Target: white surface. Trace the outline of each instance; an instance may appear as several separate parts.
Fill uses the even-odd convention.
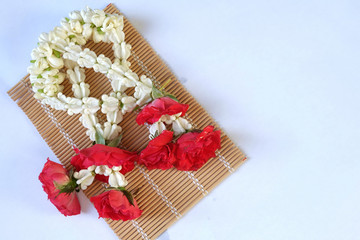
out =
[[[267,239],[360,239],[360,187],[359,104],[360,100],[359,45],[359,1],[259,1],[214,1],[204,2],[184,1],[177,3],[166,1],[120,1],[115,3],[169,65],[189,90],[223,127],[234,141],[247,153],[250,159],[180,220],[169,229],[164,239]],[[105,222],[97,218],[97,213],[85,197],[81,194],[82,215],[65,218],[47,201],[37,177],[47,157],[57,160],[30,122],[5,92],[26,74],[32,48],[36,46],[38,34],[53,28],[70,10],[81,9],[87,5],[93,8],[105,8],[106,1],[25,1],[14,0],[2,2],[0,27],[1,77],[1,132],[0,148],[1,168],[0,223],[1,239],[117,239]]]

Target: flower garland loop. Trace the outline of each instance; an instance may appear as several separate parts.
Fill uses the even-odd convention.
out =
[[[32,60],[28,70],[35,98],[55,109],[66,111],[69,115],[80,114],[79,120],[86,129],[86,133],[94,144],[91,148],[75,149],[76,155],[70,160],[74,169],[68,173],[60,164],[48,160],[39,177],[50,200],[65,216],[80,214],[80,205],[75,192],[86,189],[96,179],[106,183],[107,191],[90,199],[94,204],[100,217],[126,221],[140,216],[142,212],[130,192],[126,190],[127,182],[124,175],[133,169],[136,162],[145,166],[148,170],[157,169],[167,170],[173,167],[183,171],[196,171],[215,155],[215,151],[220,148],[220,130],[214,131],[214,126],[208,126],[201,130],[195,129],[184,116],[190,106],[178,102],[175,96],[163,91],[164,86],[158,90],[145,75],[139,76],[130,69],[130,64],[127,60],[131,54],[131,47],[125,40],[123,15],[108,14],[101,10],[87,9],[80,11],[74,11],[61,21],[61,25],[50,32],[40,34],[38,46],[31,53]],[[146,148],[138,152],[132,152],[118,148],[122,134],[121,122],[125,113],[138,111],[136,121],[138,125],[148,126],[150,140]],[[104,94],[98,99],[90,96],[90,86],[85,81],[86,77],[84,68],[91,68],[96,72],[104,74],[111,81],[112,93]],[[90,41],[111,43],[115,58],[114,62],[101,53],[98,57],[95,52],[83,46]],[[73,96],[64,96],[62,84],[67,78],[72,85]],[[106,116],[106,120],[102,125],[97,117],[99,109]],[[130,96],[124,92],[129,88],[134,88],[134,93]]]

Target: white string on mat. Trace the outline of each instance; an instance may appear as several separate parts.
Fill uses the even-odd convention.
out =
[[[134,166],[142,173],[144,177],[156,192],[162,199],[170,209],[172,213],[174,213],[177,219],[178,217],[178,219],[182,216],[172,204],[170,200],[164,195],[163,191],[159,188],[157,184],[155,184],[153,180],[150,178],[149,174],[145,171],[144,167],[140,166],[137,164]]]
[[[230,163],[226,161],[224,156],[222,156],[218,150],[215,153],[216,155],[219,159],[224,165],[228,170],[231,174],[232,173],[236,170],[232,167],[231,167]]]
[[[195,177],[193,173],[191,172],[186,171],[185,173],[186,173],[188,177],[192,180],[193,184],[195,184],[197,186],[198,190],[200,190],[205,197],[208,193],[208,191],[203,188],[205,187],[201,184],[200,184],[199,180]]]
[[[132,220],[132,225],[137,228],[137,231],[141,234],[142,238],[146,240],[150,240],[150,239],[145,232],[144,232],[142,227],[140,226],[139,225],[137,221],[136,220]]]

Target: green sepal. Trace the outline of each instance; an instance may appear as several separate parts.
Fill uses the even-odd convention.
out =
[[[113,147],[117,147],[121,141],[122,137],[122,135],[121,133],[118,137],[110,141],[107,145],[108,146]]]
[[[41,74],[40,73],[37,77],[39,80],[39,78],[43,78]]]
[[[90,27],[93,28],[97,27],[96,26],[95,24],[91,23]]]
[[[72,34],[72,35],[67,36],[71,39],[75,37],[75,35]]]
[[[85,24],[84,20],[80,20],[80,24],[83,25]]]
[[[152,89],[151,95],[154,100],[158,98],[164,97],[164,96],[163,92],[158,89],[157,89],[153,84]]]
[[[95,137],[96,141],[95,140],[96,144],[101,144],[105,145],[105,140],[101,133],[97,130],[99,129],[96,129]]]
[[[35,60],[30,60],[30,63],[35,63],[37,61]]]
[[[42,93],[44,93],[44,90],[42,89],[38,89],[37,92]]]
[[[163,90],[163,89],[173,80],[169,79],[158,89],[153,85],[152,88],[151,96],[153,100],[157,99],[158,98],[164,97],[168,97],[178,102],[178,100],[174,95],[170,94]]]
[[[55,78],[59,78],[59,76],[57,75],[52,76]]]
[[[110,191],[113,190],[120,191],[125,195],[131,205],[135,206],[134,203],[132,194],[127,190],[126,191],[125,187],[108,187],[104,190],[106,191]]]
[[[53,68],[49,67],[43,70],[48,71],[49,71]]]
[[[65,19],[68,23],[70,20],[70,19],[66,17],[65,18]]]
[[[139,105],[135,107],[132,111],[132,112],[136,112],[139,108],[140,110],[140,106]]]
[[[118,189],[122,192],[123,192],[123,193],[126,197],[131,205],[135,206],[134,203],[132,194],[123,187],[119,187]]]
[[[171,94],[166,94],[165,96],[170,98],[178,102],[180,101],[173,95]]]
[[[71,193],[78,189],[78,184],[75,182],[78,180],[76,180],[73,175],[74,171],[73,168],[69,173],[70,177],[69,175],[70,180],[67,184],[63,185],[60,185],[56,182],[55,181],[53,182],[55,187],[60,190],[58,195],[62,193],[70,194]]]
[[[53,54],[58,58],[62,57],[61,56],[61,53],[58,51],[54,49],[53,50]]]
[[[102,35],[105,34],[101,29],[101,27],[97,27],[97,32]]]

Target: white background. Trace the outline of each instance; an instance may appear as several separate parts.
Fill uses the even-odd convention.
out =
[[[260,1],[190,1],[118,1],[114,4],[121,10],[168,64],[189,90],[220,124],[229,135],[249,155],[249,160],[167,231],[161,238],[174,240],[181,239],[275,239],[360,239],[360,149],[359,142],[360,104],[359,57],[360,1]],[[0,28],[1,32],[0,45],[1,134],[0,143],[1,172],[0,191],[0,225],[1,239],[118,239],[103,220],[97,218],[97,213],[84,196],[80,195],[83,212],[78,216],[65,218],[48,202],[37,178],[48,156],[53,160],[58,161],[25,115],[5,93],[26,74],[32,48],[36,47],[38,34],[52,30],[69,11],[82,9],[87,5],[93,8],[103,8],[109,3],[105,1],[27,1],[13,0],[2,2]]]

